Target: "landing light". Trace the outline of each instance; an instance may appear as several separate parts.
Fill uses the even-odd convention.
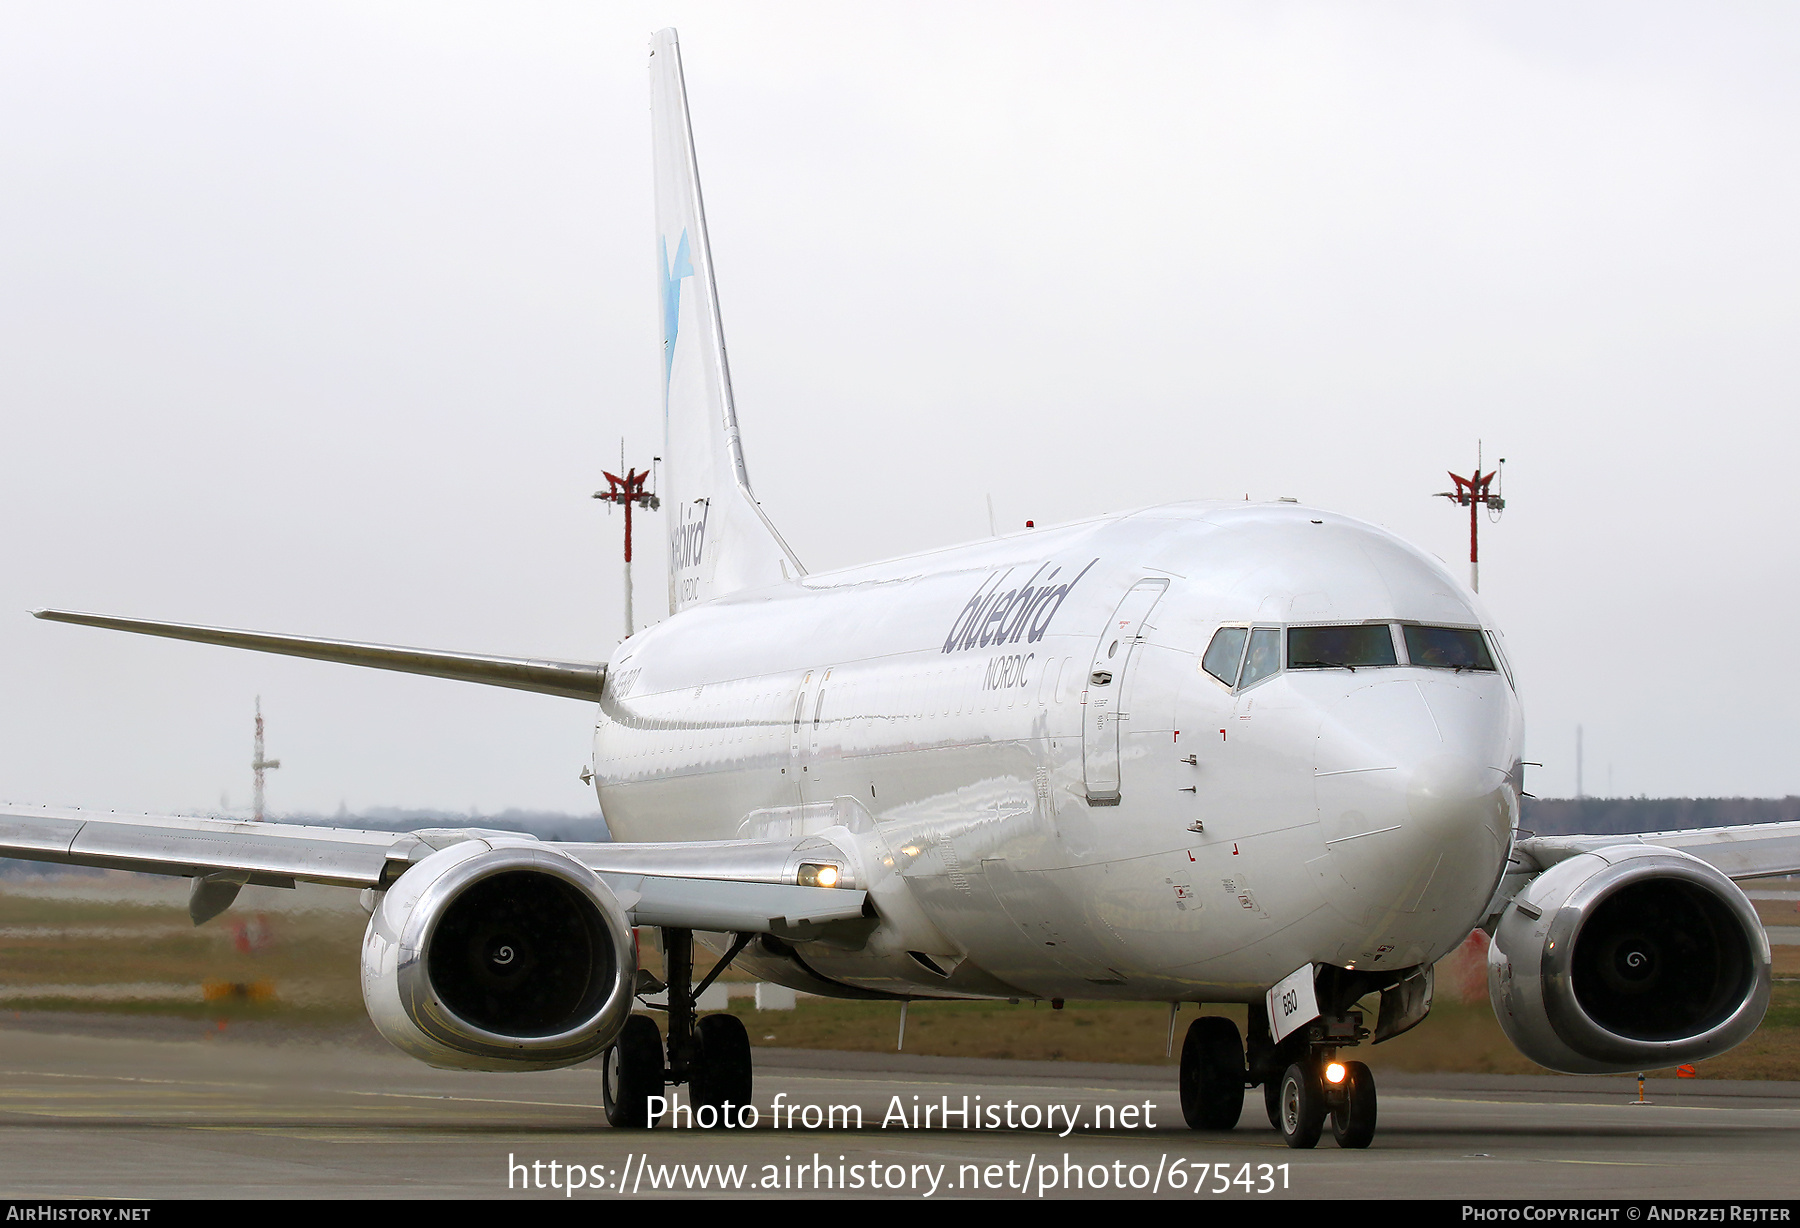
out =
[[[830,888],[837,886],[840,876],[840,871],[836,865],[807,863],[800,865],[797,877],[798,885]]]
[[[1325,1077],[1328,1082],[1335,1085],[1343,1082],[1346,1074],[1346,1067],[1341,1063],[1335,1061],[1328,1064],[1325,1069]]]

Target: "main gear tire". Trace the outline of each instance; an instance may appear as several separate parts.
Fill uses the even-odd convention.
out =
[[[1237,1026],[1232,1020],[1221,1017],[1202,1017],[1190,1025],[1183,1044],[1179,1075],[1182,1107],[1185,1121],[1192,1130],[1228,1130],[1235,1127],[1242,1113],[1246,1078],[1244,1048]]]
[[[750,1041],[743,1021],[731,1014],[712,1014],[697,1020],[698,1061],[690,1086],[694,1108],[709,1105],[721,1112],[721,1125],[727,1103],[739,1110],[751,1102],[753,1086],[753,1065]]]
[[[662,1036],[653,1019],[635,1014],[629,1016],[618,1038],[603,1056],[602,1095],[608,1123],[616,1129],[642,1129],[652,1127],[648,1100],[663,1093],[665,1070]]]

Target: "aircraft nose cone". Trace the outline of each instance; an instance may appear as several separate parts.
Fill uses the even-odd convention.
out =
[[[1406,804],[1409,817],[1415,825],[1449,836],[1472,822],[1492,827],[1486,820],[1506,815],[1492,813],[1498,792],[1505,782],[1505,772],[1497,766],[1485,766],[1467,754],[1445,752],[1418,760],[1406,775]]]
[[[1508,737],[1510,715],[1501,680],[1489,678],[1473,684],[1410,680],[1375,683],[1346,694],[1327,714],[1320,730],[1315,774],[1320,826],[1328,854],[1316,868],[1328,899],[1350,922],[1384,938],[1410,933],[1422,946],[1412,962],[1429,957],[1424,948],[1457,941],[1477,919],[1504,865],[1517,803],[1507,779],[1513,752]]]

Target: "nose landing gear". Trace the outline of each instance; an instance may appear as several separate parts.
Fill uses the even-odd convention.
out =
[[[1339,1060],[1336,1047],[1307,1033],[1296,1033],[1279,1044],[1272,1041],[1262,1008],[1253,1004],[1250,1011],[1250,1041],[1247,1053],[1234,1021],[1220,1017],[1202,1017],[1189,1026],[1182,1051],[1179,1080],[1184,1118],[1191,1129],[1233,1129],[1242,1112],[1246,1087],[1262,1086],[1266,1117],[1290,1148],[1309,1149],[1317,1145],[1328,1121],[1338,1147],[1357,1150],[1370,1146],[1377,1124],[1376,1082],[1364,1062]]]
[[[1366,1065],[1358,1061],[1341,1062],[1329,1054],[1292,1063],[1285,1070],[1273,1096],[1265,1095],[1272,1122],[1290,1148],[1310,1149],[1318,1143],[1327,1118],[1330,1122],[1334,1139],[1341,1148],[1359,1149],[1368,1147],[1375,1133],[1378,1101],[1373,1076]]]
[[[733,1015],[719,1014],[696,1018],[695,1001],[746,945],[752,935],[740,934],[732,947],[697,986],[692,984],[693,942],[690,930],[666,928],[662,931],[667,980],[667,1006],[651,1005],[668,1013],[667,1065],[662,1034],[653,1019],[643,1015],[631,1015],[619,1037],[603,1056],[602,1095],[608,1122],[616,1128],[651,1128],[650,1099],[662,1095],[667,1084],[688,1083],[697,1124],[724,1123],[730,1108],[750,1103],[753,1083],[751,1046],[743,1023]],[[709,1105],[716,1112],[701,1117],[698,1112]]]

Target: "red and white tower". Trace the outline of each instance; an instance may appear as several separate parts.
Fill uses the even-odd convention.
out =
[[[1490,490],[1490,485],[1503,469],[1506,459],[1501,458],[1498,469],[1483,474],[1480,456],[1480,446],[1478,442],[1478,460],[1472,477],[1465,477],[1449,473],[1456,489],[1437,493],[1437,497],[1446,497],[1461,506],[1468,506],[1470,514],[1470,581],[1472,590],[1479,592],[1478,532],[1479,510],[1483,504],[1487,507],[1491,517],[1497,521],[1506,504],[1499,491]]]
[[[631,566],[633,555],[633,506],[655,511],[660,505],[660,500],[654,493],[645,491],[645,484],[651,473],[630,468],[624,477],[602,471],[609,485],[607,490],[594,492],[593,498],[605,501],[611,506],[615,504],[624,507],[624,594],[625,636],[630,637],[634,632]]]

